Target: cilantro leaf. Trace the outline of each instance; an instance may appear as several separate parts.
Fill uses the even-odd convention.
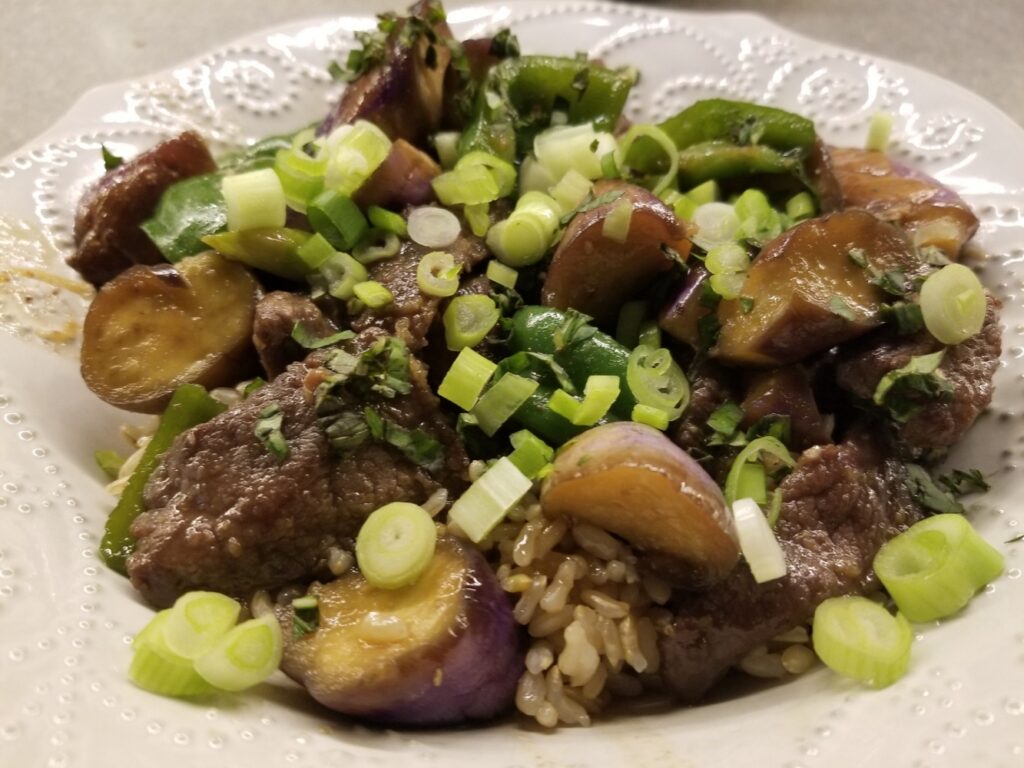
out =
[[[708,426],[717,434],[726,437],[731,437],[737,430],[744,416],[742,409],[735,403],[729,401],[720,406],[713,411],[706,422]]]
[[[266,449],[280,461],[285,460],[290,454],[290,449],[281,429],[283,422],[284,415],[278,403],[274,402],[265,407],[260,414],[254,430],[254,435],[262,441]]]
[[[953,513],[960,514],[964,513],[964,507],[947,491],[938,486],[926,469],[916,464],[905,464],[906,474],[905,482],[912,497],[922,506],[934,513]]]
[[[964,470],[955,469],[949,473],[941,476],[936,480],[940,485],[951,493],[954,497],[958,497],[975,493],[982,493],[988,491],[991,487],[982,472],[976,469]]]
[[[887,409],[894,420],[900,423],[906,422],[930,402],[948,402],[952,397],[954,388],[938,369],[942,361],[945,349],[932,354],[912,357],[906,365],[887,374],[879,381],[873,396],[874,403]]]
[[[323,337],[315,337],[306,327],[301,321],[297,321],[293,327],[290,337],[306,350],[313,350],[323,348],[334,344],[354,338],[355,334],[349,330],[345,330]]]
[[[831,313],[851,322],[855,320],[856,316],[845,299],[837,294],[834,294],[829,301],[828,308]]]
[[[117,168],[124,163],[124,159],[110,151],[105,145],[101,145],[101,153],[105,170],[108,172]]]
[[[572,308],[565,311],[566,319],[563,323],[554,333],[554,343],[556,351],[561,351],[571,345],[591,338],[598,330],[590,324],[593,318]]]

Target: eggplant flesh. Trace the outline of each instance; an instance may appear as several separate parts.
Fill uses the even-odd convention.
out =
[[[341,713],[381,724],[431,726],[491,718],[512,706],[517,681],[523,669],[518,632],[508,600],[480,552],[452,537],[440,538],[431,565],[415,584],[396,590],[375,589],[356,571],[312,590],[319,598],[319,628],[294,639],[292,610],[282,617],[287,641],[281,668],[322,704]]]

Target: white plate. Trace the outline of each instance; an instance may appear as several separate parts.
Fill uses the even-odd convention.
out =
[[[91,459],[93,449],[114,446],[123,416],[101,404],[82,386],[72,354],[35,336],[81,314],[84,300],[22,280],[2,285],[0,356],[0,766],[128,767],[345,765],[418,766],[494,765],[767,766],[1024,766],[1024,546],[1003,543],[1023,530],[1019,506],[1024,485],[1015,470],[1024,446],[1020,412],[1024,391],[1022,276],[1024,257],[1024,131],[994,107],[953,84],[903,65],[811,42],[751,15],[681,13],[602,3],[548,1],[465,8],[450,15],[457,35],[478,35],[511,24],[527,51],[572,53],[584,49],[612,64],[637,64],[644,74],[630,105],[630,116],[664,117],[698,97],[722,95],[781,105],[813,117],[829,141],[859,145],[875,110],[896,114],[896,156],[958,188],[983,221],[978,240],[993,256],[983,276],[1004,302],[1005,350],[994,405],[955,454],[954,463],[994,473],[993,490],[976,507],[973,518],[989,540],[1007,554],[1008,573],[958,617],[938,627],[920,627],[909,675],[886,691],[869,692],[820,670],[786,684],[732,701],[605,722],[594,728],[545,734],[516,722],[478,729],[392,734],[350,725],[314,705],[283,679],[254,694],[197,706],[137,691],[125,678],[130,636],[150,615],[121,578],[101,567],[94,551],[110,504]],[[352,47],[352,30],[371,25],[366,17],[299,22],[239,41],[167,73],[91,91],[49,132],[0,164],[0,239],[14,239],[22,261],[59,264],[58,251],[68,246],[73,206],[85,185],[100,174],[99,144],[128,155],[188,125],[225,144],[298,127],[319,117],[338,90],[325,74],[325,65]]]

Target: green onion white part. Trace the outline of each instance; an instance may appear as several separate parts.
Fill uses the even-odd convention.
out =
[[[697,206],[694,210],[690,219],[696,228],[692,238],[693,243],[706,251],[724,243],[733,242],[736,238],[740,225],[740,221],[733,207],[727,203],[719,202],[712,202]]]
[[[287,207],[283,188],[278,177],[272,169],[266,168],[226,177],[222,180],[222,191],[226,208],[227,226],[229,231],[241,231],[260,228],[277,228],[285,225]]]
[[[983,327],[987,303],[984,289],[975,273],[964,264],[949,264],[929,276],[921,287],[920,304],[925,326],[934,337],[944,344],[958,344],[980,332]]]
[[[433,251],[423,256],[417,267],[417,283],[420,290],[425,294],[437,297],[449,297],[454,295],[459,287],[459,275],[461,271],[461,265],[456,264],[453,256],[449,253],[442,251]]]
[[[739,544],[744,557],[756,582],[763,583],[784,577],[787,572],[785,557],[781,547],[759,506],[753,499],[743,498],[733,502],[732,508]]]
[[[497,369],[496,364],[469,347],[465,347],[461,350],[442,381],[437,394],[456,405],[464,411],[471,411],[476,404],[482,391]]]
[[[232,628],[217,642],[211,650],[195,660],[195,671],[211,685],[221,690],[236,692],[249,688],[263,681],[279,668],[283,651],[282,633],[277,619],[272,613],[257,618],[251,619]]]
[[[913,634],[907,619],[901,614],[893,616],[882,605],[860,595],[827,599],[817,607],[813,618],[812,639],[815,652],[828,667],[842,675],[865,683],[876,688],[886,687],[904,675],[908,667]]]
[[[163,625],[162,635],[166,646],[173,653],[188,659],[194,659],[207,652],[237,621],[241,608],[240,603],[225,595],[213,592],[195,591],[181,596],[175,603]]]
[[[437,534],[436,527],[430,515],[418,505],[405,502],[393,502],[373,511],[363,524],[357,536],[355,554],[361,573],[370,585],[383,589],[396,589],[414,583],[429,565],[435,550]]]
[[[460,236],[461,226],[457,217],[451,212],[445,209],[434,206],[424,206],[415,209],[409,214],[407,225],[409,238],[426,248],[443,249],[451,245]]]
[[[482,541],[532,487],[532,480],[520,471],[507,457],[499,458],[452,506],[448,517],[475,543]]]

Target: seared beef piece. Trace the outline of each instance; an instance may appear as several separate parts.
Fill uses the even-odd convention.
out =
[[[948,347],[939,370],[953,387],[954,392],[949,402],[931,402],[898,428],[899,448],[904,455],[914,458],[935,458],[962,438],[981,412],[990,404],[993,392],[993,380],[1001,352],[1001,331],[998,314],[1000,303],[989,294],[985,323],[980,333],[957,345]],[[936,352],[944,346],[925,331],[910,337],[896,335],[893,331],[885,329],[841,350],[837,370],[837,380],[840,387],[866,401],[871,401],[878,384],[886,374],[907,364],[912,357]]]
[[[690,454],[699,457],[707,441],[714,431],[707,425],[708,419],[717,408],[736,398],[734,383],[735,376],[728,370],[709,360],[703,360],[695,370],[688,372],[691,392],[690,403],[680,419],[673,426],[671,436],[673,441]]]
[[[427,136],[437,131],[442,117],[445,73],[451,58],[451,53],[445,42],[454,39],[446,22],[430,23],[431,9],[437,6],[427,0],[421,0],[408,11],[415,20],[399,19],[384,44],[385,53],[383,62],[369,69],[348,85],[339,102],[317,130],[320,135],[327,134],[338,126],[364,119],[376,124],[392,139],[404,139],[415,145],[421,145]],[[432,43],[420,28],[430,26],[436,34],[438,42]]]
[[[208,589],[246,598],[256,589],[274,589],[313,577],[328,548],[356,534],[361,523],[374,509],[396,500],[423,503],[441,484],[459,493],[464,487],[468,461],[458,438],[438,409],[438,402],[426,384],[424,367],[413,359],[410,370],[413,389],[409,395],[372,401],[379,414],[407,429],[420,429],[441,442],[445,457],[442,469],[431,475],[390,446],[370,440],[338,457],[332,455],[323,427],[317,424],[312,391],[306,387],[322,380],[325,371],[318,367],[324,353],[314,353],[234,408],[177,438],[146,487],[144,512],[131,527],[137,546],[126,565],[133,585],[156,607],[166,607],[187,590]],[[284,414],[282,429],[291,453],[282,462],[270,453],[254,432],[261,411],[275,402]]]
[[[892,160],[882,152],[848,148],[831,148],[832,168],[842,194],[844,207],[864,208],[883,220],[894,222],[912,233],[920,229],[915,245],[933,245],[939,248],[951,259],[957,258],[963,245],[974,235],[979,223],[974,213],[956,193],[936,180]]]
[[[214,171],[216,165],[203,139],[195,131],[187,131],[129,160],[105,175],[83,195],[77,211],[74,229],[75,250],[66,262],[92,284],[100,286],[134,264],[157,264],[164,261],[163,256],[139,225],[151,216],[164,191],[178,180]]]
[[[754,374],[749,383],[741,407],[744,413],[743,428],[749,428],[765,417],[784,416],[789,417],[791,430],[791,447],[801,449],[832,442],[833,418],[820,413],[816,402],[808,371],[802,365],[792,365]]]
[[[272,380],[284,371],[289,364],[301,360],[309,353],[291,337],[296,323],[300,323],[315,339],[332,335],[337,330],[311,300],[301,295],[284,291],[275,291],[264,296],[256,305],[253,322],[253,341],[266,374]]]
[[[414,353],[425,346],[427,336],[443,299],[422,293],[418,286],[416,275],[418,265],[423,256],[434,250],[406,240],[397,256],[374,263],[369,270],[369,279],[382,283],[394,295],[394,301],[379,309],[367,309],[353,319],[352,328],[358,332],[373,327],[383,328],[387,333],[399,336]],[[460,264],[464,275],[487,256],[487,250],[482,240],[469,233],[464,224],[463,234],[450,246],[443,250],[453,255],[456,264]]]
[[[866,437],[839,444],[812,448],[800,457],[796,470],[781,483],[785,499],[775,531],[785,554],[789,572],[784,578],[758,585],[742,563],[727,580],[707,592],[682,596],[674,607],[676,616],[667,634],[660,639],[663,680],[682,701],[696,702],[735,664],[748,652],[777,635],[810,619],[816,606],[828,597],[866,592],[876,586],[870,563],[881,545],[921,517],[905,485],[902,464],[884,458]]]

